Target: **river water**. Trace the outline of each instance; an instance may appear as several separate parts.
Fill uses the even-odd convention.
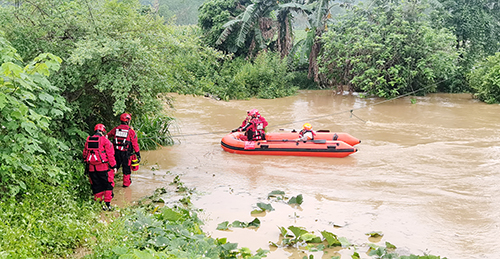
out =
[[[437,255],[450,259],[473,258],[500,259],[500,138],[498,134],[500,126],[500,106],[481,103],[466,94],[433,94],[423,97],[407,97],[389,101],[381,99],[364,99],[354,95],[336,95],[327,90],[315,91],[302,91],[295,96],[271,100],[217,101],[211,98],[174,95],[174,109],[170,110],[176,121],[173,130],[176,144],[159,150],[142,152],[143,162],[140,169],[132,175],[133,184],[124,190],[118,182],[113,202],[121,206],[132,203],[151,194],[158,187],[172,188],[171,183],[175,176],[179,176],[184,186],[197,190],[192,198],[194,206],[203,210],[199,216],[206,222],[202,229],[214,238],[227,237],[229,241],[250,249],[254,252],[259,248],[271,250],[267,258],[300,258],[311,253],[316,258],[330,258],[335,255],[350,259],[354,248],[312,252],[302,249],[269,247],[269,242],[279,242],[279,227],[297,226],[321,236],[320,231],[328,231],[346,239],[356,246],[361,258],[371,258],[366,253],[370,243],[382,246],[389,242],[397,247],[400,254]],[[220,145],[221,138],[241,123],[248,109],[257,108],[269,123],[267,132],[277,132],[281,129],[300,129],[305,122],[311,123],[315,130],[326,129],[336,132],[346,132],[360,139],[357,152],[345,158],[328,158],[238,155],[223,151]],[[249,222],[256,218],[251,213],[259,202],[270,203],[275,210],[257,215],[261,223],[259,228],[232,228],[227,231],[216,230],[219,223],[236,221]],[[268,200],[268,194],[275,190],[283,190],[288,198],[302,194],[304,202],[299,206],[291,206],[282,201]],[[382,233],[382,238],[374,239],[367,236],[371,232]]]

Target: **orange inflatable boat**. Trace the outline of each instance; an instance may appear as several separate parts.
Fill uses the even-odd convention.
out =
[[[266,134],[266,140],[254,141],[243,141],[240,137],[244,136],[244,132],[235,132],[229,134],[222,138],[221,142],[221,146],[225,151],[238,154],[261,155],[303,156],[328,157],[345,157],[358,151],[357,149],[343,141],[330,139],[319,139],[317,134],[315,140],[305,141],[295,141],[298,137],[298,133],[270,133]],[[353,136],[351,141],[356,140]],[[361,143],[358,139],[356,144]]]
[[[323,140],[321,139],[327,140],[342,141],[352,146],[354,146],[362,142],[358,139],[347,133],[339,132],[335,133],[328,130],[320,130],[315,132],[316,134],[315,139],[318,140]],[[287,132],[266,133],[266,140],[273,140],[288,139],[293,140],[299,138],[299,133],[295,130]]]

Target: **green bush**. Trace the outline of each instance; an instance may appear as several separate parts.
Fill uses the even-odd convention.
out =
[[[340,22],[329,27],[329,31],[322,37],[323,51],[318,60],[321,77],[327,79],[322,83],[334,86],[347,85],[351,91],[361,91],[371,95],[387,98],[398,96],[407,93],[414,93],[423,94],[436,91],[437,83],[445,83],[456,75],[457,67],[458,53],[454,46],[456,41],[455,37],[448,31],[444,29],[438,30],[432,28],[423,13],[425,6],[413,6],[409,8],[400,2],[372,9],[355,8]],[[414,3],[405,3],[409,5]]]
[[[290,84],[296,86],[297,86],[301,89],[318,89],[318,84],[312,79],[308,77],[308,72],[306,71],[293,71],[295,72],[290,72],[289,79],[290,77]]]
[[[490,56],[485,60],[476,64],[474,68],[468,76],[469,82],[474,91],[475,96],[480,100],[487,103],[500,103],[500,51],[493,56]]]
[[[74,249],[90,236],[91,229],[88,224],[93,220],[95,204],[90,203],[90,190],[88,180],[83,174],[83,164],[73,158],[82,151],[78,148],[70,148],[69,143],[58,138],[60,126],[57,121],[69,112],[64,98],[60,95],[59,90],[47,80],[48,76],[59,68],[61,59],[51,54],[41,54],[26,65],[9,42],[0,36],[0,121],[0,212],[2,220],[0,226],[0,256],[15,258],[63,257],[72,254]],[[81,131],[67,128],[71,134],[80,135]]]
[[[2,219],[0,226],[0,257],[15,258],[55,258],[66,257],[73,254],[75,248],[81,246],[86,240],[90,242],[93,230],[91,226],[98,224],[98,219],[94,213],[102,209],[90,200],[90,188],[86,185],[88,195],[83,199],[78,198],[80,194],[73,190],[74,186],[57,186],[49,185],[37,180],[31,180],[27,191],[19,198],[11,198],[3,200],[0,204],[0,215]]]
[[[58,70],[61,62],[60,58],[51,54],[41,54],[32,61],[25,65],[15,49],[0,35],[0,97],[0,199],[16,195],[28,189],[26,179],[41,179],[50,183],[55,183],[61,180],[66,173],[57,166],[62,161],[72,160],[70,149],[65,142],[54,137],[53,128],[57,128],[56,120],[63,117],[69,110],[66,105],[65,99],[61,97],[57,88],[52,85],[47,79],[51,72]]]
[[[213,78],[214,83],[204,89],[205,94],[212,95],[224,100],[237,99],[248,99],[252,97],[264,98],[269,99],[282,97],[291,95],[295,93],[298,87],[292,84],[293,75],[288,72],[286,60],[280,59],[279,55],[275,53],[262,52],[254,59],[250,61],[246,60],[242,57],[238,57],[231,60],[226,60],[218,72]]]
[[[160,147],[173,144],[169,129],[173,120],[173,118],[163,114],[154,115],[153,113],[149,115],[144,115],[140,116],[132,121],[133,127],[137,134],[138,140],[139,145],[141,150],[153,150]]]
[[[290,84],[291,78],[287,71],[287,67],[286,60],[282,60],[277,53],[261,52],[255,59],[253,63],[246,63],[240,68],[234,76],[233,84],[238,85],[244,85],[248,94],[248,97],[256,96],[260,98],[264,98],[269,99],[282,97],[294,94],[298,88]]]

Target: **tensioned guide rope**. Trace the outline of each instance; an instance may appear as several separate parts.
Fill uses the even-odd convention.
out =
[[[359,110],[378,105],[391,101],[408,96],[427,89],[434,86],[451,79],[455,77],[452,77],[435,83],[414,91],[388,99],[382,101],[356,108],[328,114],[304,119],[292,121],[290,122],[272,125],[266,128],[274,128],[301,122],[312,121],[320,119],[327,117],[348,113],[360,120],[366,123],[366,121],[360,118],[353,113],[354,111]],[[227,129],[226,131],[220,131],[197,133],[190,133],[174,135],[161,137],[142,137],[138,139],[158,139],[171,137],[172,138],[207,135],[228,133]]]

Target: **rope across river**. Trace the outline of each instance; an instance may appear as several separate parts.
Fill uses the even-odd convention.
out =
[[[350,117],[354,117],[358,119],[364,123],[366,123],[366,121],[355,115],[354,112],[355,111],[371,107],[402,98],[408,96],[412,95],[416,93],[427,89],[431,87],[439,84],[443,82],[452,79],[450,78],[438,82],[414,91],[389,99],[384,100],[368,105],[352,109],[337,112],[319,116],[298,120],[292,121],[285,123],[277,124],[268,126],[267,128],[275,128],[298,123],[317,120],[346,113],[350,113]],[[197,133],[193,133],[177,134],[168,136],[160,137],[141,137],[138,139],[151,139],[174,138],[197,136],[210,135],[217,134],[215,135],[225,134],[231,131],[230,130],[223,131],[218,131]]]

